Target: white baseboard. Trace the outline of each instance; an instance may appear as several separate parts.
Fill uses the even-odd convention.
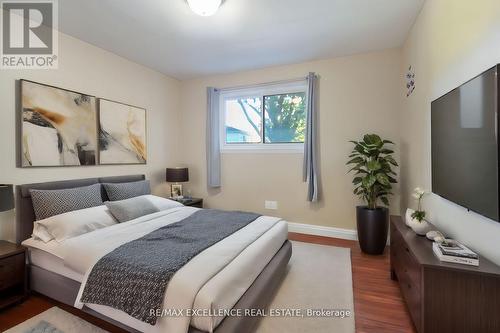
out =
[[[305,234],[321,236],[343,239],[352,240],[357,240],[357,231],[352,229],[347,229],[331,227],[322,226],[305,224],[298,223],[288,222],[288,228],[289,232],[292,232]]]

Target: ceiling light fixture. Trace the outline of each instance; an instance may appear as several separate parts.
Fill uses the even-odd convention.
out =
[[[222,0],[187,0],[187,2],[192,11],[197,14],[201,16],[210,16],[216,13],[219,8],[221,4]]]

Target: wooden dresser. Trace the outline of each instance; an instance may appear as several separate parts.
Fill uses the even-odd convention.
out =
[[[420,333],[500,333],[500,267],[480,256],[480,267],[475,267],[458,264],[444,263],[434,256],[432,249],[432,242],[423,237],[417,235],[405,225],[401,217],[391,215],[390,232],[391,278],[398,281],[404,298],[416,329]]]

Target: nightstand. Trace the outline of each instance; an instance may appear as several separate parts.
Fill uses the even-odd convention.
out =
[[[27,279],[26,258],[27,252],[25,247],[5,241],[0,241],[0,310],[8,306],[23,300],[27,295],[28,290],[27,285]]]
[[[185,206],[197,207],[198,208],[203,208],[203,199],[199,198],[183,199],[176,199],[170,198],[173,200],[177,201],[181,203]]]

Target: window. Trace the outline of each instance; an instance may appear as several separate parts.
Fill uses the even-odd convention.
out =
[[[262,111],[262,98],[253,96],[255,97],[240,97],[230,98],[225,101],[225,143],[229,144],[254,143],[258,143],[262,142]]]
[[[306,116],[305,107],[305,92],[299,92],[297,93],[288,93],[268,96],[264,96],[264,120],[265,124],[264,135],[264,143],[303,143],[305,135]]]
[[[283,150],[288,151],[293,150],[302,151],[304,142],[306,125],[306,98],[307,84],[305,80],[290,83],[248,88],[223,90],[221,94],[221,146],[223,151],[240,150]]]

